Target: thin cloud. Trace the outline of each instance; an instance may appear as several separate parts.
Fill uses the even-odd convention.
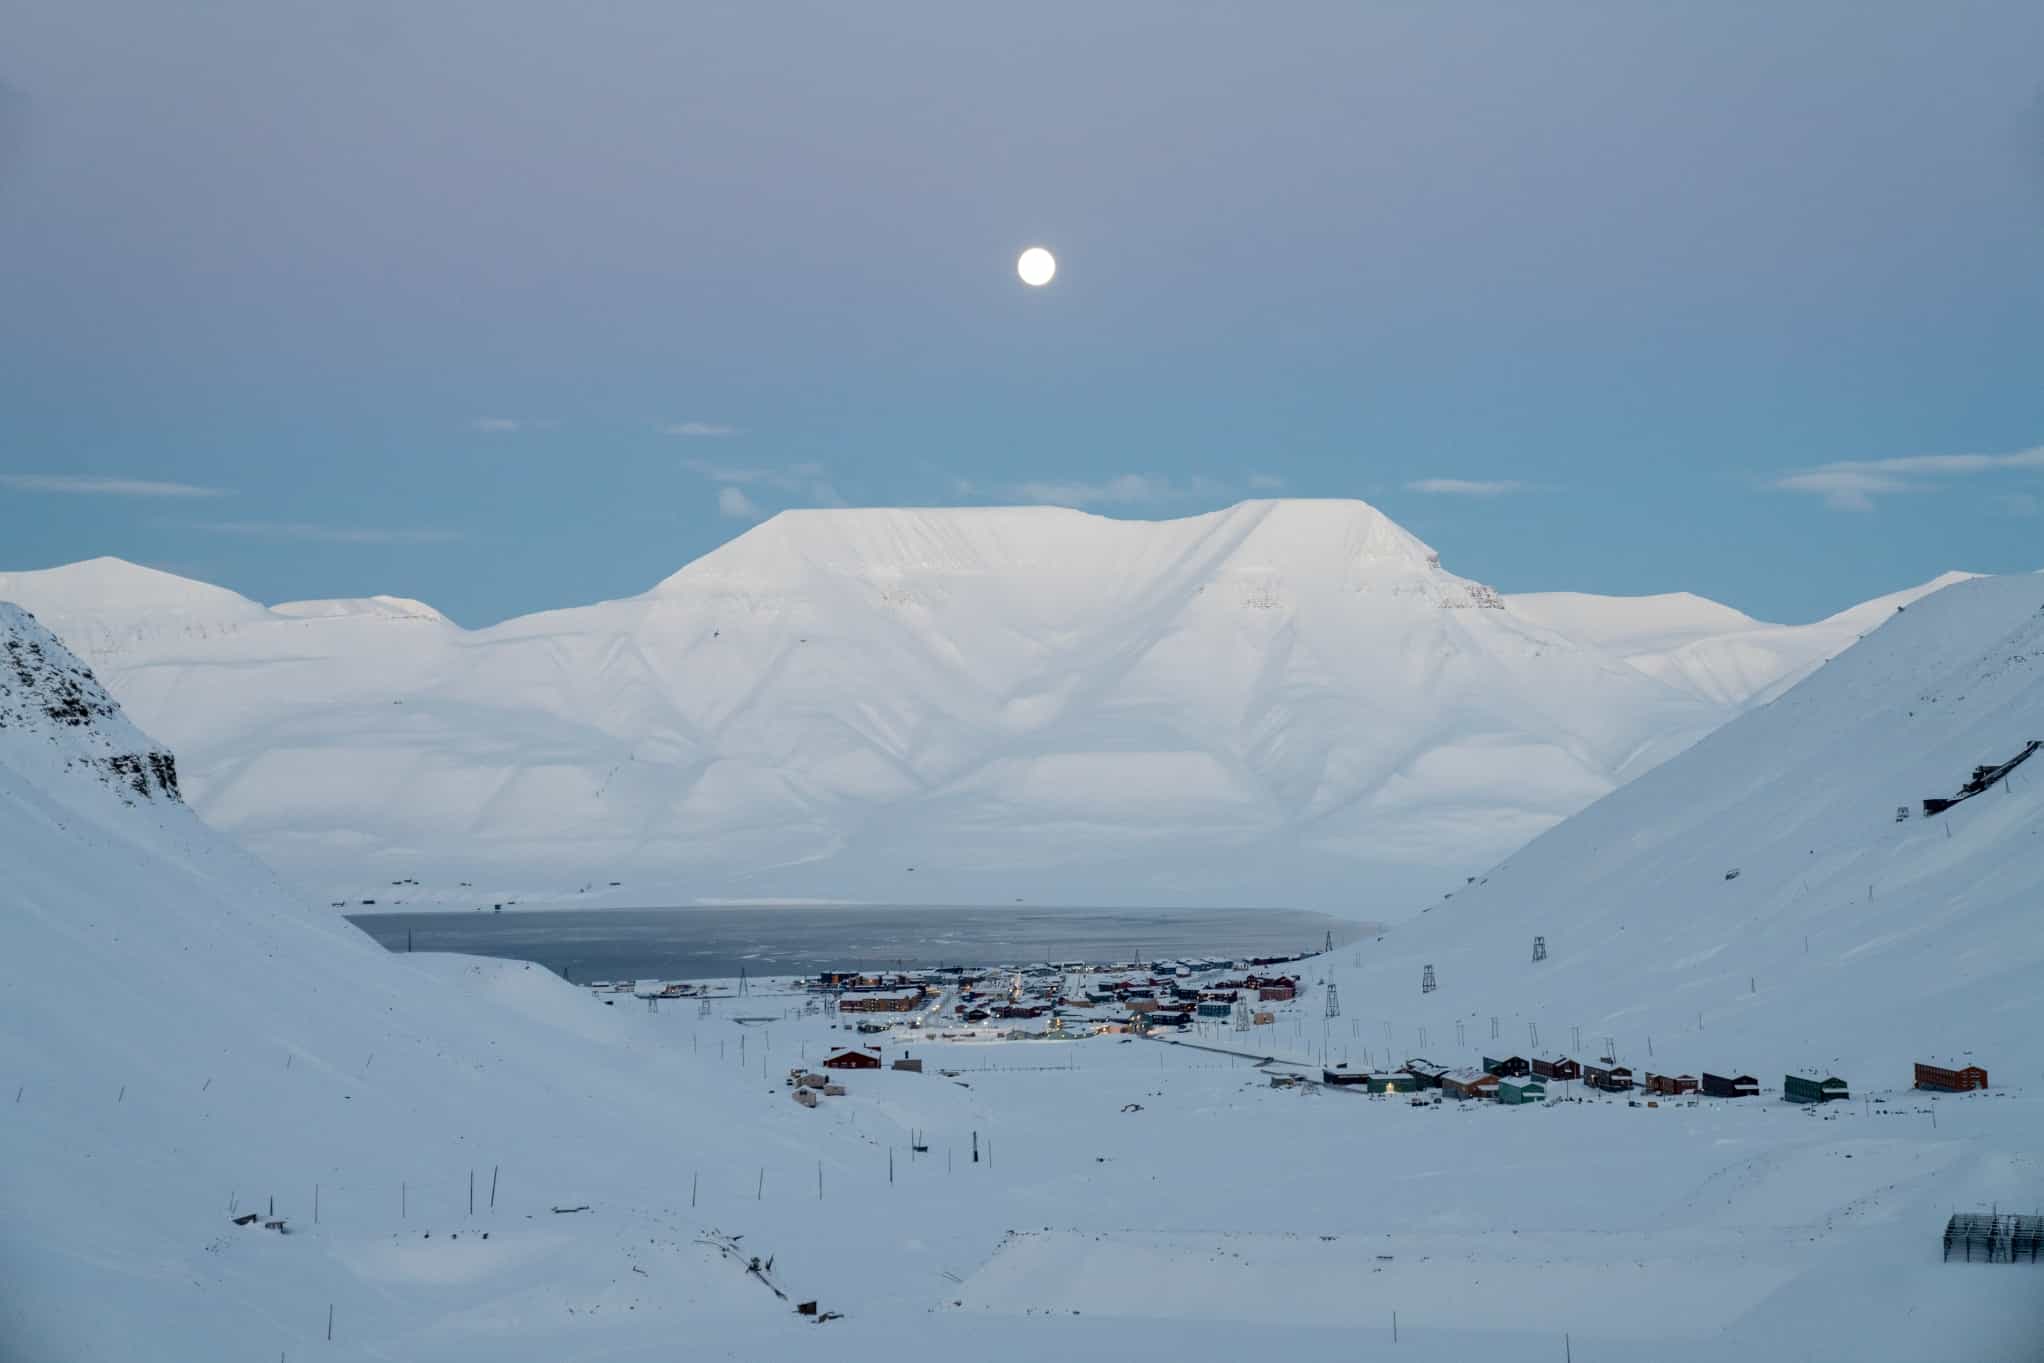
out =
[[[524,429],[527,423],[521,419],[502,417],[477,417],[469,423],[472,430],[488,434],[502,434],[515,433]]]
[[[265,522],[233,521],[195,523],[190,528],[209,533],[247,538],[302,542],[348,544],[418,545],[453,542],[468,538],[465,532],[445,529],[419,528],[342,527],[296,522]]]
[[[1196,479],[1191,485],[1179,486],[1163,475],[1127,473],[1096,481],[1025,481],[1007,489],[1009,494],[1025,502],[1078,507],[1101,505],[1136,505],[1179,500],[1221,492],[1221,488],[1210,480]]]
[[[1949,454],[1906,456],[1885,459],[1837,461],[1780,475],[1769,483],[1771,488],[1820,496],[1833,509],[1869,512],[1878,496],[1936,491],[1941,480],[2002,471],[2044,469],[2044,446],[2005,454]]]
[[[846,504],[832,483],[824,466],[814,462],[806,462],[786,467],[740,465],[690,458],[680,461],[683,468],[714,482],[735,488],[753,486],[778,490],[815,505],[840,506]]]
[[[1474,480],[1455,478],[1429,478],[1407,482],[1405,490],[1422,494],[1476,497],[1493,497],[1507,495],[1523,490],[1525,485],[1518,480]]]
[[[1889,474],[1846,468],[1827,468],[1783,476],[1771,485],[1777,489],[1800,492],[1821,496],[1828,505],[1839,510],[1870,511],[1876,495],[1917,491],[1919,486]]]
[[[1273,491],[1282,490],[1286,485],[1286,480],[1277,475],[1261,472],[1252,472],[1247,475],[1245,482],[1250,489],[1260,491]]]
[[[717,498],[717,508],[720,515],[729,519],[756,520],[761,518],[760,509],[740,487],[727,484],[719,488]]]
[[[659,428],[662,434],[688,438],[719,438],[732,436],[740,433],[740,429],[732,425],[691,420],[665,425]]]
[[[110,477],[37,474],[0,474],[0,485],[19,491],[54,494],[173,499],[213,498],[233,495],[230,490],[173,482]]]

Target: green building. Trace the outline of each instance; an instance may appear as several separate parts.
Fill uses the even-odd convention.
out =
[[[1784,1076],[1784,1100],[1799,1103],[1817,1103],[1850,1099],[1847,1082],[1837,1077],[1821,1077],[1790,1074]]]
[[[1545,1081],[1539,1078],[1529,1076],[1500,1078],[1497,1091],[1497,1099],[1501,1104],[1516,1105],[1542,1102],[1545,1097]]]

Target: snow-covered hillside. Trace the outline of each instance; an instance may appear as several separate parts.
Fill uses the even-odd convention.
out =
[[[2044,734],[2044,575],[1962,581],[1909,607],[1778,699],[1752,711],[1568,820],[1361,954],[1364,967],[1336,975],[1367,1015],[1400,1018],[1399,1047],[1412,1047],[1423,1024],[1435,1049],[1447,1050],[1459,1024],[1469,1049],[1527,1049],[1534,1024],[1543,1047],[1603,1051],[1607,1036],[1634,1067],[1733,1068],[1776,1078],[1788,1066],[1836,1067],[1857,1085],[1901,1082],[1911,1059],[1970,1052],[1993,1073],[2032,1083],[2044,1077],[2030,1048],[2044,1023],[2044,760],[2019,768],[2008,781],[1931,819],[1920,815],[1922,799],[1953,794],[1978,765],[2001,763]],[[1439,989],[1421,994],[1423,967],[1432,964]],[[1545,937],[1548,960],[1532,961],[1534,936]]]
[[[1362,502],[1271,501],[1169,522],[1126,522],[1054,508],[807,511],[778,515],[636,597],[464,631],[421,603],[393,597],[263,607],[227,591],[109,560],[0,576],[0,599],[21,600],[69,639],[142,723],[178,748],[193,806],[293,878],[352,901],[406,878],[412,900],[558,896],[586,885],[614,902],[777,897],[927,902],[1286,903],[1388,919],[1683,748],[1766,689],[1845,647],[1881,605],[1801,628],[1769,626],[1695,598],[1507,597],[1445,571],[1429,548]]]
[[[530,1209],[550,1196],[594,1197],[613,1178],[579,1159],[559,1120],[564,1110],[636,1111],[649,1084],[687,1085],[687,1065],[664,1069],[637,1056],[604,1069],[574,1059],[613,1017],[563,1018],[586,1000],[545,972],[490,962],[471,971],[411,967],[327,912],[280,907],[296,897],[177,800],[167,755],[114,708],[74,656],[24,611],[0,604],[0,931],[0,1103],[0,1358],[29,1360],[223,1357],[231,1340],[253,1357],[297,1356],[322,1334],[327,1300],[357,1292],[363,1335],[337,1356],[361,1356],[367,1340],[420,1324],[401,1303],[409,1284],[474,1274],[491,1252],[398,1247],[359,1233],[308,1252],[288,1238],[232,1230],[226,1208],[264,1211],[272,1194],[293,1223],[311,1225],[313,1184],[322,1185],[323,1216],[343,1229],[414,1180],[413,1211],[424,1229],[451,1221],[456,1173],[517,1148]],[[560,1248],[543,1241],[524,1250],[528,1273],[552,1264],[558,1290],[575,1291]],[[619,1159],[657,1138],[626,1125],[612,1143]],[[714,1149],[726,1138],[704,1128],[691,1143]],[[372,1325],[370,1304],[386,1293],[391,1309]]]
[[[894,1359],[905,1347],[999,1363],[1058,1356],[1301,1355],[1519,1359],[2032,1360],[2044,1323],[2030,1266],[1941,1263],[1937,1243],[1947,1210],[2035,1205],[2039,1108],[2024,1046],[2037,1034],[2036,795],[2025,778],[1955,809],[1951,828],[1882,825],[1880,806],[1953,785],[2036,710],[2043,580],[1974,582],[1926,602],[1802,688],[1558,830],[1458,899],[1337,967],[1346,1011],[1327,1020],[1315,987],[1248,1042],[1264,1051],[1377,1047],[1380,1023],[1446,1057],[1487,1046],[1473,1016],[1466,1049],[1449,1043],[1473,996],[1617,1031],[1629,1056],[1643,1021],[1675,1064],[1837,1062],[1868,1102],[1797,1111],[1770,1100],[1632,1109],[1623,1102],[1428,1106],[1272,1086],[1248,1059],[1124,1038],[971,1044],[902,1033],[927,1071],[859,1071],[815,1112],[788,1102],[781,1071],[844,1043],[846,1033],[757,981],[744,1012],[614,1006],[518,963],[387,955],[335,916],[302,906],[160,783],[138,788],[100,758],[164,751],[125,722],[74,658],[22,611],[0,612],[0,686],[0,1302],[0,1359],[95,1363],[146,1357],[432,1361]],[[1706,931],[1747,955],[1807,928],[1813,943],[1742,1000],[1717,998],[1737,963],[1677,959]],[[1907,1059],[1934,1047],[1974,1049],[1997,1088],[1931,1103],[1902,1092]],[[1878,876],[1873,909],[1784,895],[1807,841],[1815,892]],[[1546,930],[1554,956],[1535,977],[1503,950],[1530,928]],[[1401,964],[1426,951],[1442,986],[1423,1000]],[[803,1299],[845,1316],[820,1325],[792,1310]],[[1677,1036],[1693,995],[1710,1031]],[[1744,873],[1724,883],[1715,866],[1736,850]],[[756,1254],[786,1299],[744,1269]]]

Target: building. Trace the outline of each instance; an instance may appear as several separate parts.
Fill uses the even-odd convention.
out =
[[[1554,1082],[1579,1080],[1582,1076],[1581,1065],[1562,1054],[1551,1054],[1531,1058],[1530,1065],[1532,1075]]]
[[[1489,1098],[1494,1097],[1500,1081],[1498,1076],[1477,1068],[1465,1067],[1447,1071],[1441,1076],[1440,1085],[1446,1095],[1460,1099]]]
[[[1957,1213],[1951,1216],[1944,1235],[1944,1256],[1947,1261],[1956,1255],[1969,1262],[1977,1260],[1992,1263],[2038,1262],[2044,1255],[2044,1215]]]
[[[1326,1084],[1334,1086],[1367,1086],[1373,1077],[1366,1072],[1328,1068],[1323,1070],[1322,1081]]]
[[[1686,1074],[1672,1076],[1648,1071],[1644,1081],[1646,1091],[1659,1095],[1681,1095],[1699,1091],[1699,1080],[1694,1076]]]
[[[1387,1073],[1381,1072],[1370,1074],[1367,1078],[1367,1085],[1370,1092],[1387,1094],[1394,1093],[1415,1093],[1421,1086],[1416,1076],[1404,1071]]]
[[[1287,982],[1260,986],[1258,992],[1259,1000],[1285,1002],[1295,1000],[1297,990],[1293,984]]]
[[[1635,1085],[1633,1073],[1630,1068],[1611,1061],[1600,1061],[1583,1064],[1582,1074],[1585,1085],[1609,1092],[1623,1092],[1632,1090]]]
[[[1252,1024],[1260,1026],[1273,1024],[1275,1020],[1273,1012],[1259,1011],[1252,1014]]]
[[[1759,1092],[1759,1085],[1755,1076],[1740,1074],[1722,1075],[1705,1072],[1700,1077],[1700,1091],[1707,1096],[1730,1098],[1757,1096]]]
[[[1495,1058],[1485,1056],[1482,1061],[1482,1067],[1486,1072],[1502,1077],[1525,1077],[1531,1074],[1530,1064],[1524,1057],[1510,1056]]]
[[[1952,1068],[1919,1062],[1914,1064],[1914,1088],[1958,1092],[1988,1088],[1988,1073],[1982,1068],[1974,1065]]]
[[[903,990],[881,991],[845,995],[839,999],[837,1007],[841,1013],[874,1013],[891,1012],[896,1013],[913,1011],[926,999],[925,991],[920,988]]]
[[[878,1056],[863,1050],[846,1049],[833,1054],[822,1062],[823,1068],[834,1069],[881,1069],[881,1061]]]
[[[1500,1077],[1497,1088],[1497,1100],[1504,1105],[1519,1105],[1539,1102],[1545,1099],[1546,1091],[1545,1082],[1538,1078],[1527,1075]]]
[[[1214,1019],[1225,1020],[1232,1016],[1233,1004],[1222,1001],[1203,1001],[1196,1005],[1197,1016],[1203,1019]]]
[[[1850,1099],[1847,1082],[1837,1077],[1789,1074],[1785,1076],[1783,1096],[1786,1101],[1801,1103],[1818,1103]]]
[[[892,1070],[919,1073],[923,1071],[923,1059],[903,1057],[896,1060],[892,1063]]]
[[[1402,1071],[1412,1076],[1420,1089],[1441,1088],[1443,1083],[1443,1078],[1450,1068],[1419,1058],[1414,1058],[1407,1061],[1400,1067]]]

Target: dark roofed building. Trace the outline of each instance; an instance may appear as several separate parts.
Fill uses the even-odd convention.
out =
[[[1850,1099],[1847,1082],[1834,1076],[1823,1076],[1790,1074],[1785,1076],[1783,1096],[1786,1101],[1801,1103],[1818,1103]]]
[[[1755,1076],[1740,1074],[1720,1075],[1705,1071],[1701,1076],[1700,1083],[1701,1092],[1708,1096],[1731,1098],[1757,1096],[1759,1092],[1759,1084]]]
[[[1583,1079],[1586,1085],[1608,1092],[1624,1092],[1634,1089],[1633,1072],[1627,1067],[1612,1061],[1598,1061],[1584,1064],[1582,1068]]]

